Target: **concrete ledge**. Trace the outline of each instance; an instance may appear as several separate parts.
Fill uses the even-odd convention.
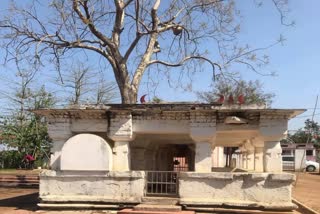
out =
[[[149,204],[139,204],[132,209],[135,211],[157,211],[174,212],[180,212],[181,210],[181,206],[173,205],[167,205]]]
[[[203,213],[232,213],[237,214],[235,213],[248,214],[296,214],[292,211],[270,211],[266,210],[248,209],[231,208],[215,207],[188,207],[185,209],[189,210],[196,211]]]
[[[272,181],[286,182],[290,182],[291,183],[295,181],[296,180],[296,176],[294,174],[286,173],[279,173],[277,174],[269,174],[268,179],[270,179]]]
[[[64,196],[58,195],[49,195],[47,196],[41,196],[41,201],[46,202],[64,202],[62,203],[71,202],[87,202],[106,203],[110,203],[117,204],[117,203],[121,204],[130,203],[137,204],[141,202],[141,198],[139,197],[130,197],[126,198],[122,197],[114,197],[102,196],[98,196],[94,195],[94,196],[83,195],[79,196],[73,195]]]
[[[104,204],[96,204],[74,203],[65,203],[61,204],[51,203],[38,203],[37,206],[41,208],[52,209],[118,209],[119,207],[118,205]]]
[[[268,173],[251,173],[253,174],[249,174],[250,178],[254,181],[262,181],[267,179],[268,175]]]
[[[176,212],[166,211],[146,211],[138,210],[128,209],[124,209],[120,211],[119,210],[118,214],[195,214],[195,212],[193,211],[180,211]]]
[[[233,173],[223,172],[219,172],[205,173],[187,172],[180,172],[179,177],[179,178],[183,179],[184,178],[189,178],[206,179],[211,179],[228,180],[232,180],[234,175]]]
[[[219,200],[192,198],[182,198],[180,199],[180,203],[181,205],[194,206],[223,206],[234,207],[255,208],[262,209],[283,210],[293,210],[297,208],[298,207],[294,204],[289,202],[290,203],[263,203],[251,201],[235,201]]]
[[[127,171],[123,172],[113,171],[59,171],[49,170],[45,170],[40,173],[40,179],[43,178],[48,178],[52,177],[59,178],[64,178],[68,177],[72,178],[88,176],[93,178],[97,177],[102,178],[109,178],[107,177],[114,178],[144,178],[145,176],[145,172],[143,171]]]

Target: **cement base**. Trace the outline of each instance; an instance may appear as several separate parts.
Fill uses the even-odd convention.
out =
[[[175,204],[188,206],[217,207],[237,207],[274,210],[282,210],[287,211],[296,209],[296,205],[291,202],[291,184],[295,179],[295,175],[284,173],[219,173],[217,172],[207,173],[183,172],[179,173],[179,197],[175,198],[162,198],[163,201],[153,200],[145,196],[145,187],[146,175],[144,171],[112,172],[97,172],[94,174],[91,172],[64,172],[48,171],[40,174],[40,198],[43,203],[50,204],[56,203],[61,204],[66,203],[89,204],[138,204],[146,202],[150,204],[158,202],[154,204]],[[166,202],[171,201],[171,203]]]

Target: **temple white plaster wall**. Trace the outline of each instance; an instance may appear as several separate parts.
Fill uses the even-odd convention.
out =
[[[56,170],[60,169],[60,160],[62,148],[64,144],[69,138],[73,136],[73,134],[71,130],[71,119],[65,118],[50,118],[48,122],[48,133],[53,142],[52,146],[50,150],[51,154],[50,159],[50,165],[51,169],[55,169]]]
[[[136,133],[142,133],[149,134],[147,133],[158,134],[184,134],[189,133],[189,121],[187,120],[161,120],[157,119],[149,120],[140,120],[137,119],[133,120],[133,131]]]
[[[79,133],[97,132],[101,132],[106,133],[108,129],[108,124],[106,120],[104,119],[72,119],[71,121],[71,125],[70,127],[72,132]]]
[[[61,170],[85,170],[96,171],[105,170],[103,171],[111,170],[113,165],[112,160],[112,153],[110,145],[102,138],[96,135],[90,134],[78,134],[69,139],[62,147],[61,158]]]
[[[124,113],[113,114],[111,117],[107,133],[109,137],[113,139],[115,141],[128,141],[133,140],[131,139],[135,137],[133,135],[132,115],[127,112],[122,112]]]

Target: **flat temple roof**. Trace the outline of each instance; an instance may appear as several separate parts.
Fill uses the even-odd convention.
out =
[[[237,112],[255,113],[278,114],[288,115],[289,119],[293,118],[302,113],[306,111],[306,109],[279,109],[265,108],[265,106],[249,105],[223,105],[216,103],[209,104],[189,103],[166,103],[164,104],[114,104],[94,105],[72,106],[68,108],[60,109],[45,109],[33,110],[33,112],[39,115],[45,116],[49,116],[53,114],[61,114],[78,113],[87,114],[103,114],[107,112],[151,112],[182,112],[201,111],[222,113]]]

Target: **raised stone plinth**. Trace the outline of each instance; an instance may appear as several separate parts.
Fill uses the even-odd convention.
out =
[[[91,202],[122,204],[131,203],[140,203],[144,194],[145,176],[145,172],[141,171],[116,172],[68,171],[64,172],[47,170],[40,174],[40,189],[39,196],[42,202],[51,203],[55,202],[59,203],[72,202],[86,203]]]
[[[201,206],[228,206],[260,208],[282,210],[291,210],[297,208],[291,201],[291,184],[295,179],[295,175],[291,174],[283,173],[269,174],[271,173],[205,173],[183,172],[179,175],[179,186],[180,204],[190,206],[194,205]]]

